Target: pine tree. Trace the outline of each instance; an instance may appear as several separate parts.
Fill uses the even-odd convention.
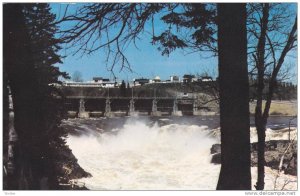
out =
[[[126,96],[126,85],[124,80],[122,80],[122,82],[120,86],[120,96],[124,96],[122,97]]]
[[[37,100],[40,100],[37,104],[39,107],[38,113],[40,114],[38,119],[37,119],[40,137],[40,153],[43,161],[39,164],[47,168],[42,168],[41,177],[46,176],[50,179],[49,183],[54,189],[57,184],[56,180],[59,175],[59,170],[55,172],[56,164],[61,161],[57,151],[65,150],[66,146],[63,137],[67,134],[63,129],[59,127],[61,119],[64,118],[63,103],[54,97],[62,97],[59,91],[53,86],[50,85],[54,83],[59,83],[58,79],[60,76],[67,77],[66,73],[60,72],[58,68],[53,65],[61,62],[61,58],[58,54],[60,47],[61,40],[54,36],[58,29],[56,25],[54,25],[55,15],[51,13],[49,4],[38,3],[36,4],[24,4],[23,10],[26,20],[26,24],[30,39],[32,50],[34,66],[36,70],[35,77],[39,85],[36,91]]]
[[[59,127],[63,112],[62,103],[55,98],[61,96],[57,89],[50,85],[58,82],[58,76],[66,76],[66,74],[61,72],[53,65],[60,62],[60,56],[56,54],[60,48],[59,46],[60,40],[54,37],[57,27],[53,24],[55,16],[50,13],[50,8],[48,4],[5,4],[4,9],[4,72],[7,73],[7,83],[11,88],[14,107],[15,119],[15,128],[18,135],[18,141],[16,159],[16,169],[7,188],[10,189],[56,189],[58,185],[57,180],[59,174],[55,168],[57,168],[56,162],[60,159],[58,152],[62,149],[66,149],[65,142],[63,137],[66,133]]]

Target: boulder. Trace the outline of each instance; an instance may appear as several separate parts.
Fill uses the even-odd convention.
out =
[[[82,168],[80,166],[78,163],[78,161],[70,149],[66,146],[61,149],[60,150],[58,154],[59,158],[56,163],[56,168],[60,177],[61,177],[61,182],[67,182],[72,179],[78,179],[92,176],[91,174],[87,172]]]
[[[270,140],[272,141],[267,141],[265,145],[265,166],[269,167],[273,169],[279,169],[280,160],[288,146],[289,146],[290,142],[289,140]],[[284,156],[283,161],[282,167],[281,169],[287,174],[293,175],[297,175],[297,142],[294,142],[289,148]],[[211,163],[218,164],[222,163],[221,162],[221,145],[219,144],[213,144],[210,150],[212,155]],[[251,146],[251,166],[257,166],[257,143],[252,143]]]
[[[284,153],[287,148],[290,144],[288,140],[270,140],[272,141],[267,141],[265,147],[265,166],[269,167],[273,169],[279,169],[280,161],[284,154],[282,167],[281,169],[285,174],[296,175],[297,175],[297,146],[295,141],[291,146],[290,146],[285,154]],[[256,166],[257,164],[257,143],[253,143],[251,146],[251,166]]]
[[[217,164],[221,164],[221,153],[216,153],[212,155],[211,163]]]
[[[220,153],[221,153],[221,145],[219,144],[213,144],[210,150],[211,152],[211,154]]]

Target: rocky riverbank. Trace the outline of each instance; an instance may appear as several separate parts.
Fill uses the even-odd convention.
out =
[[[62,147],[62,150],[58,151],[59,160],[56,164],[56,170],[57,168],[59,175],[60,173],[59,182],[59,188],[63,190],[87,190],[87,189],[84,184],[79,182],[77,179],[89,177],[93,176],[92,175],[84,170],[78,163],[77,159],[67,145],[66,147]]]
[[[280,163],[282,156],[283,158],[283,163],[281,169],[286,174],[297,176],[297,141],[292,142],[288,140],[271,140],[266,142],[265,149],[265,166],[278,170],[279,168]],[[211,148],[211,152],[212,156],[211,163],[218,164],[222,163],[221,162],[221,145],[219,144],[214,144]],[[251,144],[251,166],[255,167],[256,165],[257,167],[257,144],[256,142]]]

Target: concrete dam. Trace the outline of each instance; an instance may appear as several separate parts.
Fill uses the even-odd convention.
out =
[[[150,85],[146,87],[142,86],[123,89],[117,88],[81,87],[60,86],[60,87],[64,96],[64,105],[69,117],[77,117],[82,118],[108,116],[106,117],[119,116],[150,115],[154,116],[171,115],[177,116],[188,115],[212,115],[216,114],[215,109],[204,104],[203,104],[199,98],[199,93],[192,92],[183,86],[182,89],[173,87],[169,88],[162,88],[154,85],[150,86]]]

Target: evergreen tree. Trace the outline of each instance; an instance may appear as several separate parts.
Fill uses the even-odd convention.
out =
[[[4,18],[3,22],[4,24],[3,28],[4,32],[4,73],[7,73],[7,83],[11,89],[12,97],[14,108],[14,122],[16,131],[18,135],[18,142],[16,147],[15,162],[15,169],[13,174],[8,176],[8,189],[36,189],[37,181],[34,182],[35,178],[34,174],[32,174],[33,169],[32,164],[33,157],[39,157],[34,154],[32,147],[36,145],[32,142],[34,134],[36,130],[36,124],[34,120],[37,117],[34,105],[36,102],[34,90],[37,84],[34,78],[34,67],[32,61],[32,56],[28,33],[26,30],[24,15],[22,13],[22,6],[18,4],[4,4]]]
[[[120,86],[120,95],[124,97],[125,95],[126,97],[126,85],[124,80],[122,80],[122,82]]]
[[[59,127],[60,121],[64,116],[63,106],[62,102],[54,97],[62,97],[59,91],[53,86],[50,84],[59,83],[58,76],[67,77],[66,73],[60,72],[58,68],[53,65],[61,62],[61,58],[58,54],[60,47],[61,40],[54,37],[54,36],[58,29],[56,25],[54,25],[55,15],[50,12],[50,5],[42,3],[38,3],[36,4],[23,4],[23,11],[31,45],[34,65],[35,69],[35,77],[39,85],[36,91],[37,100],[38,100],[37,106],[39,106],[37,124],[38,122],[39,133],[41,137],[39,138],[41,146],[40,149],[44,162],[40,164],[47,168],[42,168],[41,175],[50,177],[55,182],[58,174],[55,170],[55,166],[59,161],[60,158],[57,151],[63,150],[65,142],[62,138],[66,133],[63,129]]]
[[[60,62],[60,56],[56,54],[60,48],[59,46],[60,40],[53,37],[58,28],[53,24],[55,16],[50,13],[50,8],[48,4],[6,4],[4,7],[4,37],[6,41],[4,44],[4,71],[7,75],[8,85],[11,87],[14,107],[15,119],[15,126],[18,137],[18,154],[16,154],[16,171],[12,179],[15,183],[8,184],[8,189],[56,189],[58,185],[57,180],[59,175],[56,163],[60,159],[58,152],[62,149],[66,149],[65,142],[63,137],[66,133],[59,127],[61,118],[63,117],[63,109],[62,104],[56,97],[61,97],[60,93],[51,84],[58,82],[58,76],[66,77],[66,73],[62,73],[53,65]]]

